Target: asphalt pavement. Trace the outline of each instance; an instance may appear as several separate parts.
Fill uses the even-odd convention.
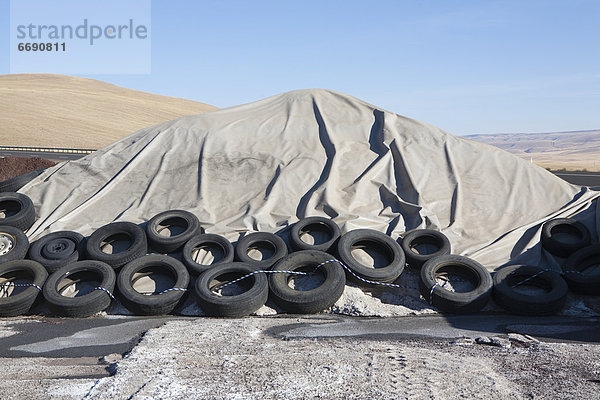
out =
[[[492,315],[416,316],[381,318],[363,318],[321,314],[313,316],[303,316],[303,322],[296,323],[297,319],[287,315],[253,318],[276,318],[281,320],[281,325],[265,330],[268,334],[286,340],[305,338],[347,338],[352,337],[375,340],[451,340],[461,337],[475,338],[485,336],[493,336],[515,333],[532,336],[541,341],[554,342],[600,343],[600,319],[562,316],[542,317],[526,317],[510,315]],[[171,320],[189,320],[204,325],[208,331],[215,319],[171,316],[154,317],[110,316],[90,318],[59,318],[5,319],[1,328],[14,330],[19,333],[0,339],[0,358],[31,357],[71,358],[96,357],[114,353],[124,354],[135,346],[145,331],[162,325]]]
[[[109,317],[73,318],[57,318],[43,317],[27,319],[3,319],[2,329],[16,330],[17,334],[0,338],[0,357],[58,357],[63,358],[98,357],[113,353],[125,353],[135,346],[144,332],[148,330],[162,325],[170,319],[177,318],[173,316],[158,317],[109,316]]]
[[[600,173],[592,172],[584,172],[562,171],[553,171],[554,174],[570,183],[577,185],[594,187],[596,186],[600,186]]]
[[[422,339],[444,340],[462,337],[472,337],[493,336],[514,333],[536,337],[539,341],[561,342],[600,343],[600,318],[584,318],[561,316],[539,317],[529,317],[510,315],[488,314],[478,314],[474,315],[440,315],[381,318],[363,318],[336,316],[335,322],[323,324],[302,323],[280,326],[271,332],[285,339],[308,338],[357,337],[371,339],[399,340]]]
[[[14,156],[17,157],[38,157],[52,160],[63,161],[73,160],[81,158],[88,154],[76,153],[72,153],[64,151],[50,151],[52,150],[44,151],[20,151],[0,149],[0,157]]]

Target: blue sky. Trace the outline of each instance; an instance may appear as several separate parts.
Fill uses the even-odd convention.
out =
[[[306,88],[328,88],[349,94],[391,111],[435,125],[453,134],[513,132],[537,132],[600,129],[600,2],[594,0],[536,1],[429,1],[406,0],[369,2],[363,1],[212,1],[156,0],[152,2],[152,73],[147,75],[87,75],[92,78],[139,90],[200,101],[222,107],[245,103],[290,90]],[[9,74],[9,0],[0,1],[0,73]]]

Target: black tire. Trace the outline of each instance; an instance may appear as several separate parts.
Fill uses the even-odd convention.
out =
[[[288,255],[288,251],[287,246],[284,240],[278,236],[272,233],[262,232],[254,232],[246,235],[239,240],[235,248],[235,256],[236,260],[259,268],[268,269],[280,259]],[[274,249],[274,253],[271,257],[261,260],[252,259],[248,254],[248,250],[260,243],[269,245]]]
[[[591,241],[591,236],[589,230],[581,223],[572,219],[566,218],[559,218],[547,222],[542,226],[541,239],[542,246],[545,250],[554,255],[559,257],[566,258],[578,250],[589,245]],[[557,235],[557,233],[568,234],[572,239],[567,241]]]
[[[42,265],[34,261],[28,260],[16,260],[0,264],[0,276],[5,282],[0,283],[0,287],[10,282],[11,275],[15,278],[24,275],[30,280],[30,285],[27,283],[18,283],[13,292],[18,292],[8,296],[0,295],[0,317],[7,317],[21,315],[27,313],[36,300],[48,276],[47,272]]]
[[[104,310],[110,305],[112,300],[111,295],[114,291],[116,275],[112,267],[103,262],[94,260],[85,260],[76,262],[65,266],[59,269],[50,275],[45,284],[43,290],[43,294],[48,304],[49,309],[55,314],[63,316],[82,318],[93,315]],[[61,294],[64,288],[70,285],[64,285],[59,287],[67,277],[72,277],[78,273],[89,273],[94,275],[97,279],[93,279],[100,282],[97,287],[90,291],[79,296],[71,297],[65,296]],[[87,279],[83,279],[80,281],[87,281]]]
[[[42,169],[40,170],[31,171],[21,175],[0,182],[0,192],[16,192],[32,180],[41,174],[44,170]]]
[[[490,273],[479,263],[466,257],[454,255],[445,255],[431,259],[424,264],[421,270],[419,284],[421,295],[432,305],[443,312],[450,313],[473,313],[479,311],[487,304],[492,293],[493,283]],[[455,292],[444,288],[436,284],[436,277],[442,269],[446,269],[453,270],[457,273],[466,277],[474,284],[475,288],[468,292]]]
[[[405,254],[407,264],[412,268],[420,270],[424,263],[430,259],[438,256],[450,254],[451,252],[451,246],[447,237],[441,232],[429,229],[416,229],[405,234],[401,241],[401,246]],[[436,246],[438,250],[429,254],[419,254],[413,250],[415,246],[423,244]]]
[[[120,272],[117,279],[117,284],[123,305],[136,314],[141,315],[163,315],[171,313],[178,304],[187,289],[190,280],[190,276],[184,265],[179,261],[169,256],[156,254],[151,254],[137,259],[124,266]],[[174,286],[158,294],[148,295],[143,294],[134,289],[134,275],[146,268],[155,268],[166,272],[174,278]]]
[[[493,278],[493,295],[494,299],[499,306],[514,314],[523,315],[538,316],[553,315],[559,312],[564,306],[567,297],[568,289],[567,284],[560,274],[554,271],[545,270],[537,266],[519,265],[513,265],[501,269],[496,272]],[[541,294],[526,294],[515,290],[515,286],[529,278],[528,284],[544,288],[548,292]]]
[[[144,230],[134,223],[126,222],[115,222],[104,226],[95,231],[88,239],[86,245],[87,256],[91,259],[104,262],[112,266],[115,270],[147,253],[147,242]],[[114,254],[108,254],[103,252],[101,248],[102,243],[110,237],[117,235],[125,235],[130,239],[131,243],[128,249]]]
[[[76,262],[83,257],[84,251],[84,237],[80,233],[69,231],[59,231],[47,235],[33,242],[29,248],[28,258],[38,262],[44,266],[51,274],[66,265]]]
[[[336,223],[329,219],[322,217],[309,217],[300,220],[293,225],[290,232],[290,242],[291,246],[295,251],[304,250],[313,250],[327,252],[334,248],[341,235],[340,229]],[[302,240],[300,234],[312,227],[313,228],[318,227],[326,230],[330,238],[330,239],[323,243],[317,244],[309,244]]]
[[[27,254],[29,246],[29,241],[26,235],[21,229],[11,226],[0,226],[0,264],[11,261],[16,260],[24,259]]]
[[[328,253],[312,250],[304,250],[293,253],[282,259],[273,266],[272,271],[295,271],[308,268],[310,273],[320,264],[319,270],[324,274],[325,279],[320,286],[304,291],[291,288],[288,283],[292,275],[285,273],[272,273],[269,277],[269,285],[272,300],[282,309],[291,313],[310,314],[317,313],[332,307],[341,296],[345,288],[346,280],[344,270],[337,260]]]
[[[586,269],[594,265],[600,264],[600,244],[594,244],[581,249],[574,253],[567,259],[566,264],[563,268],[563,276],[567,283],[571,291],[581,294],[586,295],[596,296],[600,295],[600,270],[593,274],[583,273]]]
[[[76,243],[66,238],[55,238],[48,245],[43,248],[41,252],[43,256],[49,259],[54,260],[59,260],[67,258],[76,251]]]
[[[150,247],[158,252],[165,254],[174,252],[181,248],[186,242],[196,235],[200,233],[201,227],[198,218],[193,214],[187,211],[181,210],[172,210],[160,213],[149,220],[146,226],[146,233]],[[158,230],[159,225],[169,220],[177,220],[182,223],[177,225],[185,226],[185,230],[179,234],[172,236],[162,236]]]
[[[13,226],[22,230],[25,231],[31,227],[35,221],[35,211],[33,203],[29,197],[23,194],[11,192],[0,193],[0,210],[16,210],[16,212],[12,215],[0,218],[0,225]]]
[[[240,294],[220,296],[212,292],[210,284],[216,279],[225,275],[234,274],[239,277],[255,272],[258,270],[255,266],[238,262],[226,263],[210,269],[199,276],[195,285],[195,293],[198,304],[207,315],[219,317],[236,318],[248,315],[256,311],[266,303],[269,292],[267,278],[264,273],[257,273],[245,279],[250,286],[249,289]]]
[[[339,258],[352,272],[347,275],[348,280],[361,285],[370,284],[362,280],[386,283],[390,283],[396,280],[400,276],[404,269],[405,263],[405,256],[399,244],[390,237],[381,232],[369,229],[354,230],[342,235],[338,242],[337,251]],[[380,249],[387,254],[389,260],[389,264],[381,268],[374,268],[364,265],[354,258],[351,252],[353,247],[361,243],[366,247],[368,246]]]
[[[196,236],[195,236],[184,245],[182,252],[182,259],[191,274],[196,275],[200,274],[213,267],[223,264],[232,262],[234,257],[234,246],[225,238],[215,234],[201,234]],[[195,261],[193,255],[194,249],[204,245],[209,245],[211,244],[220,248],[223,253],[223,257],[217,261],[210,264],[200,264]]]

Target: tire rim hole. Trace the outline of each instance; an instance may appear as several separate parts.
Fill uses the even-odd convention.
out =
[[[536,296],[544,294],[551,292],[552,288],[549,282],[543,279],[537,278],[531,279],[521,284],[519,284],[532,276],[530,275],[513,275],[508,278],[507,285],[515,292],[525,295],[532,296]]]
[[[233,284],[222,287],[221,286],[240,278],[248,273],[228,273],[215,277],[209,284],[210,291],[218,296],[226,297],[229,296],[236,296],[244,293],[250,290],[255,282],[254,277],[249,277]]]
[[[64,297],[71,297],[71,298],[83,296],[92,292],[97,287],[101,286],[102,278],[96,271],[80,271],[68,275],[59,282],[57,286],[57,292]]]
[[[120,233],[109,236],[101,242],[100,247],[103,253],[110,254],[115,254],[120,253],[126,251],[131,247],[133,243],[130,236],[124,233]]]
[[[420,255],[429,255],[437,253],[441,248],[439,241],[434,238],[430,237],[420,237],[411,242],[410,246],[410,250],[414,253]]]
[[[65,251],[70,246],[65,242],[60,241],[62,242],[54,243],[50,244],[47,248],[48,251],[52,253],[61,253]]]
[[[0,276],[0,298],[13,296],[18,294],[26,290],[30,287],[32,287],[28,285],[34,282],[34,278],[31,274],[26,271],[12,271],[4,274]]]
[[[461,293],[465,293],[473,291],[480,283],[477,275],[461,267],[455,266],[445,266],[435,271],[435,282],[444,289],[452,292]]]
[[[253,243],[248,247],[247,254],[250,258],[257,261],[261,261],[266,260],[274,256],[276,251],[275,247],[272,243],[263,241]]]
[[[294,268],[294,271],[307,273],[309,275],[296,275],[290,274],[288,278],[288,286],[293,289],[299,291],[307,291],[315,289],[323,285],[326,279],[326,275],[321,269],[315,270],[316,265],[308,265],[306,266],[301,266],[298,268]]]
[[[205,243],[207,244],[202,244],[192,249],[192,259],[197,263],[203,265],[210,265],[217,262],[221,261],[225,257],[225,253],[224,249],[220,246],[216,244],[210,243]]]
[[[358,241],[351,246],[351,256],[362,265],[369,268],[374,268],[374,269],[386,267],[391,264],[393,257],[389,249],[385,246],[373,241],[363,240],[365,241]]]
[[[156,295],[174,287],[176,283],[176,278],[171,271],[163,267],[157,266],[148,266],[133,274],[131,281],[132,286],[134,290],[141,294],[148,295]]]
[[[568,224],[560,224],[553,227],[550,231],[551,237],[558,241],[568,244],[576,244],[584,238],[581,231],[572,225]]]
[[[178,236],[184,233],[188,228],[188,224],[184,218],[178,217],[172,217],[162,221],[157,225],[156,229],[159,235],[163,237],[173,237]]]
[[[6,200],[1,202],[0,203],[0,218],[7,218],[16,215],[21,209],[20,203],[16,201],[10,200]]]
[[[331,240],[332,234],[330,230],[326,225],[319,223],[310,224],[301,229],[299,233],[300,240],[305,243],[309,245],[320,245],[326,243]]]

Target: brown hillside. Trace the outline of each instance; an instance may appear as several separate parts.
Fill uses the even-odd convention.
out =
[[[0,145],[83,148],[101,148],[139,129],[182,116],[207,112],[217,107],[194,101],[158,95],[129,89],[91,79],[51,74],[15,74],[13,75],[0,75]]]
[[[489,144],[500,148],[543,167],[553,169],[558,169],[600,171],[600,130],[542,133],[491,134],[464,136],[466,138]]]

